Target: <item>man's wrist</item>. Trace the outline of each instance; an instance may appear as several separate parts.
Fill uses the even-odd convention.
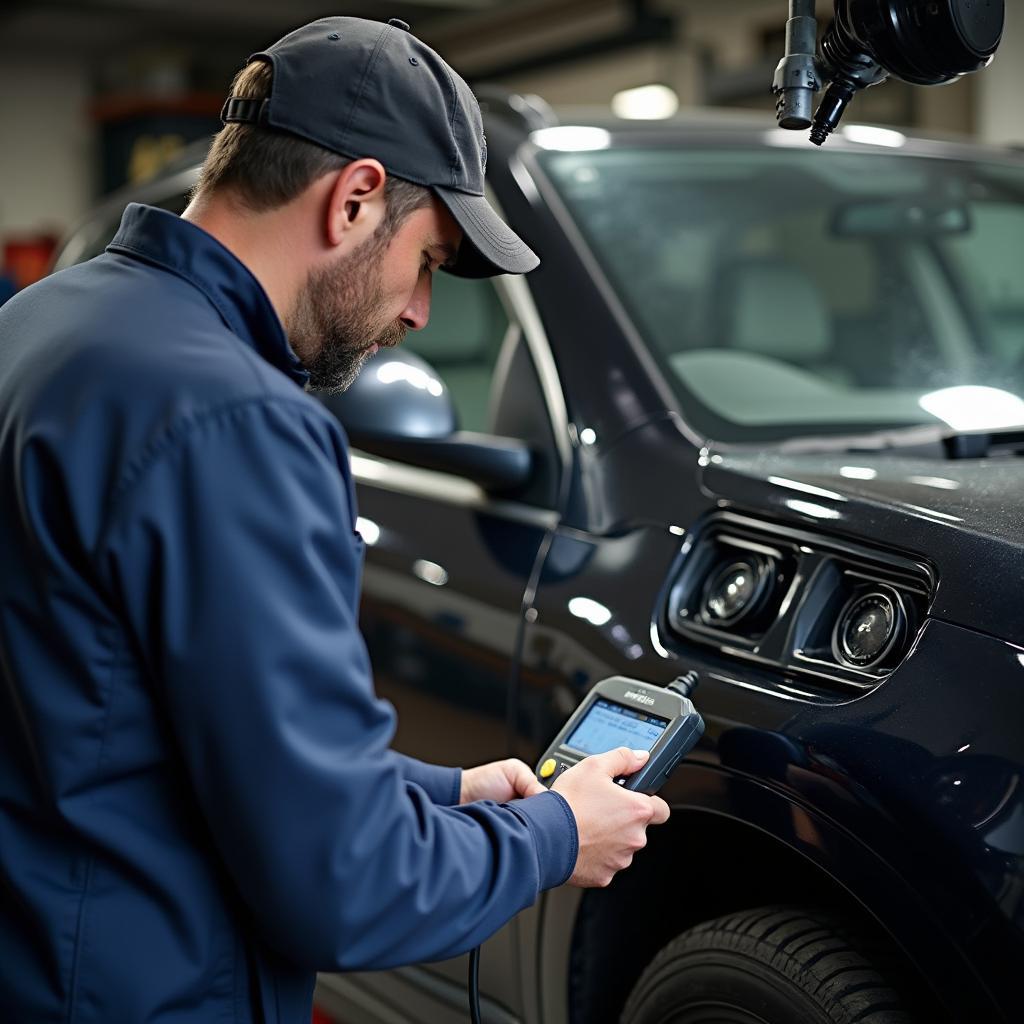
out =
[[[525,822],[529,828],[536,847],[538,866],[539,890],[546,890],[563,884],[572,876],[579,853],[579,840],[576,819],[567,801],[557,792],[550,790],[544,793],[511,801],[505,805]]]

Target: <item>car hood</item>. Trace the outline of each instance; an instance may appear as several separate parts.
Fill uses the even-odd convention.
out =
[[[902,458],[891,454],[866,456],[862,452],[855,455],[780,454],[763,451],[748,455],[720,453],[706,456],[709,471],[704,478],[714,479],[713,469],[719,468],[762,479],[776,489],[781,501],[804,499],[841,512],[843,503],[851,501],[866,505],[877,504],[903,511],[908,518],[958,525],[959,529],[990,535],[1024,545],[1024,459],[948,460]]]
[[[837,533],[921,559],[932,565],[939,580],[931,614],[1021,642],[1024,638],[1019,609],[1019,583],[1024,571],[1024,460],[1007,458],[944,461],[886,454],[813,454],[764,451],[750,452],[704,450],[700,457],[702,488],[718,505],[801,525],[813,524],[820,533]]]

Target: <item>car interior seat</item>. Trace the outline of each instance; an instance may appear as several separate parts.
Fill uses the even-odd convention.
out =
[[[820,292],[806,273],[798,267],[778,260],[745,260],[726,266],[718,276],[715,309],[720,346],[784,361],[816,375],[833,384],[844,385],[850,382],[851,374],[834,360],[834,333],[833,324]]]
[[[996,354],[1005,366],[1020,369],[1024,363],[1024,303],[1016,304],[1009,302],[993,306],[990,310],[988,318],[991,343]]]

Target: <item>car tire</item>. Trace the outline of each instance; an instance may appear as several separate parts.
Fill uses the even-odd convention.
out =
[[[829,913],[798,907],[775,906],[754,909],[708,921],[681,934],[662,949],[640,977],[629,996],[621,1020],[623,1024],[913,1024],[914,1019],[884,973],[885,955],[876,952],[839,918]]]

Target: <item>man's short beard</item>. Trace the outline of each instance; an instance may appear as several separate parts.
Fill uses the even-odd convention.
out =
[[[404,338],[407,328],[398,319],[380,330],[379,324],[384,303],[381,276],[382,259],[392,237],[391,233],[378,230],[376,234],[331,266],[312,270],[297,298],[286,325],[289,342],[310,375],[308,389],[333,394],[346,390],[356,379],[374,344],[381,348],[398,345]]]

